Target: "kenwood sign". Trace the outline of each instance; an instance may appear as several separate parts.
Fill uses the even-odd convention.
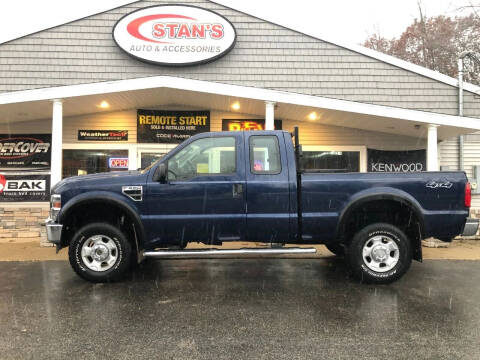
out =
[[[221,57],[228,53],[234,46],[236,38],[236,33],[232,24],[225,18],[215,12],[192,6],[181,5],[165,5],[149,7],[135,11],[122,17],[115,25],[113,31],[113,37],[118,46],[130,55],[140,60],[161,65],[182,66],[197,64],[212,61]]]

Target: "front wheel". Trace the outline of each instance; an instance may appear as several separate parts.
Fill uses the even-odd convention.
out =
[[[129,270],[132,257],[131,245],[124,233],[117,228],[107,223],[94,223],[81,227],[75,234],[69,246],[69,261],[74,271],[81,277],[92,282],[106,282],[118,280]]]
[[[390,283],[398,279],[404,275],[409,268],[412,260],[412,254],[411,243],[405,234],[399,229],[393,225],[382,223],[377,223],[365,227],[356,234],[349,245],[347,251],[347,260],[350,268],[356,278],[364,282],[381,284]]]

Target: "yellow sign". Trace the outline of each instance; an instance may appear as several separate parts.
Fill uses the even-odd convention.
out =
[[[198,174],[202,174],[209,173],[209,168],[208,163],[197,163],[197,172]]]

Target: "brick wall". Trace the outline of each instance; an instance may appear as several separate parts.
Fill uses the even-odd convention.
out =
[[[37,204],[30,206],[19,204],[18,206],[6,205],[0,205],[0,243],[38,242],[43,246],[47,246],[51,245],[46,241],[46,229],[44,225],[45,220],[48,216],[49,209],[49,205]]]

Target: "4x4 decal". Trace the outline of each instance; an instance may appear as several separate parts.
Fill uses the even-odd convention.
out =
[[[438,188],[442,188],[449,189],[453,186],[453,185],[454,184],[447,180],[439,181],[432,180],[426,184],[426,187],[434,189]]]

